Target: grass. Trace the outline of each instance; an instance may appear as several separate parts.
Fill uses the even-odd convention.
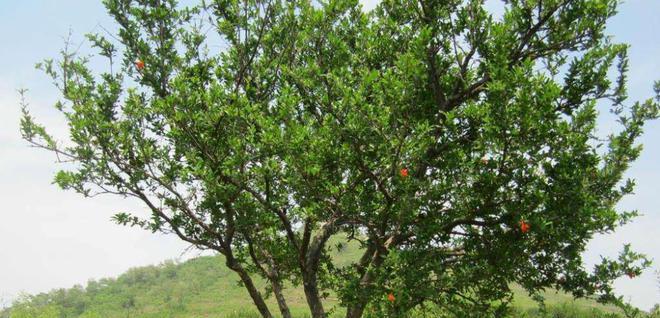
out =
[[[238,284],[238,276],[224,266],[224,262],[221,256],[206,256],[192,259],[179,265],[169,261],[157,266],[149,266],[131,269],[115,279],[105,279],[88,283],[86,287],[78,286],[68,289],[55,290],[46,294],[34,295],[16,307],[12,316],[7,310],[0,312],[0,318],[29,317],[51,318],[34,314],[18,315],[23,305],[29,305],[33,309],[48,306],[50,310],[59,310],[57,317],[104,318],[159,318],[176,317],[185,318],[216,317],[243,318],[258,318],[250,298],[244,288]],[[550,309],[547,313],[539,312],[536,303],[519,287],[513,286],[515,294],[514,301],[514,317],[551,317],[555,318],[572,317],[604,317],[608,314],[618,312],[615,307],[602,305],[589,300],[575,300],[569,295],[552,291],[545,293],[546,302]],[[286,296],[293,315],[297,318],[309,317],[304,294],[300,288],[286,288]],[[358,257],[359,249],[350,246],[334,257],[338,265],[347,264]],[[344,310],[338,307],[337,300],[330,297],[326,303],[326,308],[336,308],[333,318],[343,316]],[[274,298],[270,297],[267,302],[273,313],[277,312],[277,306]],[[256,285],[263,290],[266,286],[266,282],[256,278]]]

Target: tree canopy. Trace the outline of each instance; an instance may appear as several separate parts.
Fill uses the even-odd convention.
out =
[[[114,217],[118,223],[173,234],[199,248],[218,251],[239,276],[262,317],[274,316],[263,299],[270,292],[276,297],[282,317],[291,317],[284,296],[286,283],[302,285],[312,318],[328,317],[323,301],[332,291],[346,310],[346,317],[400,317],[425,304],[437,304],[451,316],[502,316],[511,298],[510,284],[518,283],[541,301],[539,291],[552,287],[581,296],[617,302],[610,283],[617,277],[638,275],[649,261],[626,246],[618,259],[605,259],[591,271],[584,267],[581,254],[594,234],[609,233],[635,216],[636,211],[619,211],[615,206],[635,185],[623,175],[642,150],[636,141],[646,121],[659,117],[660,83],[655,83],[655,97],[641,102],[627,101],[628,45],[616,43],[605,32],[606,21],[615,14],[619,0],[503,0],[504,14],[498,17],[486,10],[483,0],[386,0],[367,13],[356,0],[210,0],[185,8],[173,0],[103,0],[108,12],[117,23],[118,34],[90,34],[86,37],[99,54],[90,58],[65,49],[59,59],[39,63],[60,91],[63,99],[55,105],[69,124],[69,134],[62,142],[46,132],[25,107],[20,130],[30,144],[53,151],[66,166],[55,178],[57,185],[90,196],[109,194],[137,198],[149,209],[150,215],[121,212]],[[332,237],[360,243],[362,256],[347,267],[334,264],[328,252],[337,247],[328,243]],[[596,127],[601,111],[612,112],[620,127],[603,139]],[[89,62],[99,57],[107,60],[107,71],[93,70]],[[259,290],[252,280],[258,274],[271,283],[267,291]]]

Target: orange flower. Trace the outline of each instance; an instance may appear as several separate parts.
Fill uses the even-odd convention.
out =
[[[391,293],[390,292],[387,296],[387,300],[392,303],[395,301],[395,298],[393,294]]]
[[[408,177],[409,173],[408,169],[406,168],[402,168],[400,171],[400,176],[404,178],[407,177]]]
[[[529,222],[528,224],[525,220],[521,220],[519,223],[521,232],[523,233],[527,233],[529,231],[530,227]]]
[[[140,71],[145,67],[145,63],[144,61],[140,59],[136,59],[136,61],[134,63],[136,68]]]

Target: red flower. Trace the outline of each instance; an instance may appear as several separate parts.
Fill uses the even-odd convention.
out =
[[[400,171],[400,176],[404,178],[408,177],[409,173],[408,169],[406,168],[402,168]]]
[[[136,61],[134,63],[136,68],[140,71],[145,67],[145,63],[144,61],[140,59],[136,59]]]
[[[392,303],[395,301],[395,298],[393,294],[391,293],[390,292],[387,296],[387,300]]]
[[[521,220],[519,223],[520,229],[522,233],[527,233],[529,231],[530,227],[530,226],[525,220]]]

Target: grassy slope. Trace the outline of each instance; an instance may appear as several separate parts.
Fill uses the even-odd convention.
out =
[[[253,305],[243,287],[239,286],[237,276],[225,267],[221,256],[208,256],[193,259],[181,264],[167,262],[157,266],[150,266],[132,269],[115,279],[105,279],[90,283],[84,288],[79,286],[66,290],[56,290],[46,294],[38,295],[32,298],[32,305],[40,306],[44,303],[57,304],[57,309],[66,317],[82,317],[86,318],[99,317],[115,318],[134,317],[156,318],[171,317],[257,317],[252,315],[242,315],[252,311]],[[594,308],[609,312],[614,311],[614,307],[607,307],[588,300],[573,301],[569,295],[550,292],[545,295],[549,305],[567,304],[587,310]],[[289,288],[286,295],[292,311],[296,317],[303,317],[307,312],[303,292],[297,288]],[[515,306],[524,312],[537,306],[520,288],[514,287],[516,291]],[[339,266],[357,258],[359,251],[354,248],[349,248],[335,257]],[[271,296],[268,304],[275,313],[278,309]],[[328,307],[334,306],[337,302],[331,297],[328,301]],[[265,281],[257,280],[258,287],[265,287]],[[0,314],[0,318],[8,317],[6,312]],[[337,314],[341,314],[342,310],[338,307]],[[130,307],[131,299],[134,306]],[[38,315],[25,315],[29,317]]]

